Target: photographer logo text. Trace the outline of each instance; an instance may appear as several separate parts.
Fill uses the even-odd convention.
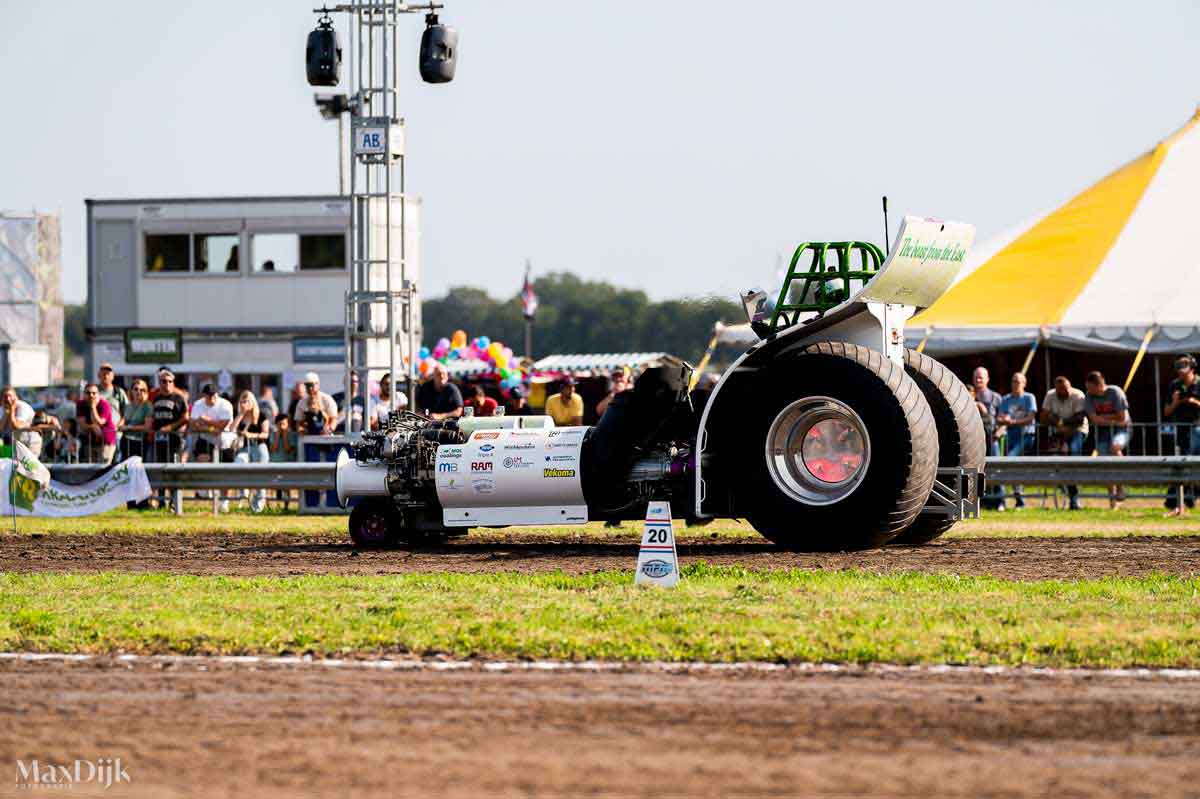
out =
[[[132,782],[129,773],[119,758],[100,757],[94,760],[77,760],[61,763],[45,762],[34,759],[29,761],[17,760],[16,765],[16,786],[18,790],[55,789],[70,789],[76,786],[88,786],[106,789],[115,785]]]

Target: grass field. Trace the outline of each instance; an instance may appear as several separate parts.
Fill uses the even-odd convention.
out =
[[[17,534],[190,534],[278,534],[346,536],[345,516],[304,516],[276,511],[254,514],[240,510],[218,516],[202,510],[176,516],[165,510],[144,511],[115,511],[97,516],[72,519],[16,518]],[[1116,511],[1091,507],[1077,512],[1031,507],[1019,512],[984,512],[983,518],[961,522],[949,535],[956,537],[1005,537],[1048,536],[1117,537],[1131,535],[1200,535],[1200,512],[1184,518],[1165,519],[1158,505],[1126,508]],[[524,535],[555,535],[568,539],[618,535],[639,537],[640,524],[627,521],[618,531],[596,523],[582,526],[473,529],[469,535],[478,540]],[[677,522],[676,535],[680,539],[761,539],[749,524],[732,520],[719,520],[705,526],[689,527]],[[13,527],[11,518],[0,520],[0,535],[11,534]]]
[[[25,651],[362,654],[393,653],[514,658],[819,661],[917,663],[1030,664],[1060,666],[1200,666],[1200,579],[1162,576],[1071,581],[1016,582],[983,577],[853,572],[757,571],[700,564],[687,568],[679,588],[671,591],[635,589],[627,571],[585,575],[443,574],[253,578],[112,574],[0,574],[0,649]]]

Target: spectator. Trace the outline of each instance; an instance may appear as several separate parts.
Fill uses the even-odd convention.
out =
[[[178,384],[172,371],[167,366],[160,366],[156,374],[159,380],[158,385],[150,389],[149,399],[152,403],[157,399],[159,395],[163,390],[162,376],[165,374],[170,378],[170,390],[180,396],[186,406],[190,406],[190,393]]]
[[[116,428],[112,406],[100,394],[99,385],[90,382],[85,388],[84,397],[76,406],[76,420],[83,450],[82,455],[87,462],[102,464],[108,464],[112,461],[116,446]]]
[[[351,372],[350,379],[350,400],[348,405],[346,398],[346,391],[338,392],[331,396],[339,409],[335,431],[341,433],[347,432],[346,425],[347,408],[349,408],[351,422],[349,432],[361,432],[363,428],[363,420],[365,412],[365,399],[359,394],[360,381],[357,372]]]
[[[432,377],[418,388],[415,399],[418,409],[431,419],[438,420],[455,417],[461,417],[463,412],[463,399],[458,387],[449,381],[448,370],[444,364],[437,363],[432,370]]]
[[[194,454],[197,462],[232,462],[236,440],[222,435],[230,426],[234,418],[233,408],[230,402],[218,394],[217,386],[207,382],[201,389],[202,396],[192,405],[189,424],[189,432],[198,434],[194,447]]]
[[[1200,382],[1197,378],[1195,359],[1190,355],[1181,355],[1174,363],[1176,377],[1167,388],[1168,403],[1164,409],[1164,417],[1174,423],[1176,447],[1180,455],[1200,455],[1200,425],[1196,424],[1200,416]],[[1180,516],[1186,514],[1179,502],[1181,496],[1187,509],[1195,508],[1196,488],[1194,484],[1180,484],[1169,489],[1166,498],[1167,516]]]
[[[509,400],[506,411],[506,415],[527,416],[532,414],[532,410],[529,406],[525,392],[519,385],[511,389],[509,393]]]
[[[972,386],[977,409],[980,413],[984,428],[988,456],[999,455],[998,440],[997,418],[1001,396],[987,387],[990,377],[987,368],[980,366],[975,369],[972,378]],[[986,503],[988,507],[993,507],[1000,512],[1005,510],[1003,486],[988,485]]]
[[[14,387],[6,385],[0,393],[0,435],[5,443],[17,441],[27,447],[35,458],[41,457],[43,441],[41,433],[34,429],[35,413],[31,405],[19,398]]]
[[[1082,455],[1084,441],[1088,433],[1088,422],[1084,392],[1071,386],[1069,379],[1064,376],[1057,376],[1054,382],[1054,388],[1046,393],[1041,414],[1041,421],[1050,428],[1049,450],[1055,454],[1075,456]],[[1079,510],[1078,487],[1074,484],[1066,486],[1070,510]]]
[[[63,459],[67,449],[67,445],[62,434],[62,425],[58,418],[44,410],[36,410],[30,429],[40,434],[42,451],[39,457],[43,462],[48,462]]]
[[[1000,403],[996,423],[1006,426],[1006,455],[1013,457],[1018,457],[1024,454],[1036,454],[1036,432],[1037,406],[1035,396],[1025,391],[1027,380],[1023,373],[1015,372],[1011,380],[1011,393],[1004,396]],[[1014,508],[1020,509],[1025,507],[1021,485],[1013,485]]]
[[[547,415],[552,417],[556,426],[577,426],[582,424],[584,411],[582,398],[576,393],[576,379],[572,376],[567,374],[563,379],[559,393],[548,398],[545,409]]]
[[[237,435],[238,447],[235,457],[236,462],[268,463],[270,459],[268,444],[270,433],[270,422],[268,417],[260,411],[259,405],[252,392],[244,390],[239,396],[237,414],[229,427]],[[266,508],[266,491],[258,488],[250,498],[251,512],[260,513]]]
[[[134,380],[131,386],[131,396],[121,423],[117,426],[122,435],[121,445],[123,457],[147,457],[149,449],[146,445],[148,435],[153,429],[153,405],[148,401],[149,389],[145,381],[139,378]]]
[[[319,376],[314,372],[305,373],[303,384],[305,393],[295,409],[293,417],[297,424],[297,432],[301,435],[328,435],[332,433],[338,414],[338,406],[330,395],[320,390]]]
[[[632,388],[632,383],[626,370],[622,369],[612,373],[610,380],[608,393],[596,404],[596,413],[597,417],[602,417],[609,405],[616,395]]]
[[[471,389],[470,397],[466,402],[466,406],[471,408],[474,416],[483,417],[487,417],[494,416],[498,406],[497,401],[487,395],[482,385],[477,384]]]
[[[99,365],[97,378],[101,398],[105,399],[113,410],[115,421],[119,427],[126,416],[126,409],[130,402],[130,398],[124,389],[114,384],[114,371],[111,363],[106,362]]]
[[[304,388],[303,381],[293,384],[288,405],[287,415],[291,418],[295,419],[298,406],[304,397]]]
[[[189,423],[189,410],[186,396],[175,388],[175,376],[170,370],[163,368],[158,373],[158,385],[153,393],[152,404],[152,427],[155,432],[154,441],[154,461],[159,462],[174,462],[182,456],[182,431]]]
[[[258,400],[259,407],[262,414],[268,415],[268,418],[273,419],[279,415],[280,411],[278,403],[275,398],[274,391],[272,386],[264,386]]]
[[[292,419],[285,414],[281,413],[275,417],[275,424],[270,434],[269,445],[270,461],[275,462],[293,462],[297,460],[296,453],[296,436],[292,428]]]
[[[1086,375],[1085,384],[1087,391],[1086,402],[1087,414],[1095,432],[1096,447],[1100,455],[1123,456],[1129,443],[1131,422],[1127,397],[1120,387],[1107,385],[1104,376],[1097,370]],[[1124,486],[1109,485],[1109,509],[1118,509],[1126,498]]]
[[[405,409],[408,403],[408,398],[404,392],[396,392],[393,403],[393,390],[394,382],[391,378],[390,373],[385,373],[380,379],[378,401],[373,410],[371,417],[371,429],[376,431],[386,423],[388,414]]]

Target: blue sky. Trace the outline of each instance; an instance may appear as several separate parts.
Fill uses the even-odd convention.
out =
[[[1060,201],[1185,123],[1200,100],[1200,3],[1126,2],[689,3],[662,0],[626,5],[535,0],[449,0],[442,19],[462,32],[457,81],[440,87],[420,84],[415,65],[420,16],[403,32],[410,191],[424,198],[422,277],[427,297],[466,283],[505,295],[516,292],[526,256],[538,272],[564,270],[644,289],[654,297],[721,294],[773,280],[776,259],[804,240],[883,237],[878,196],[888,193],[893,211],[973,221],[986,238]],[[288,0],[31,4],[0,0],[5,29],[0,65],[7,90],[0,140],[0,208],[57,211],[63,218],[64,293],[70,302],[84,299],[84,197],[304,194],[336,190],[335,125],[318,117],[303,72],[303,39],[314,24],[313,4]]]

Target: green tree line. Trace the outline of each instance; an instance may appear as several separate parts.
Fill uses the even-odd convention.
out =
[[[533,348],[535,357],[566,353],[591,353],[641,351],[663,351],[696,363],[710,340],[715,321],[739,322],[745,315],[736,302],[714,297],[651,301],[643,291],[618,287],[602,281],[585,280],[571,273],[552,273],[536,279],[533,286],[540,301],[533,327]],[[502,341],[520,355],[523,349],[524,323],[519,292],[506,299],[495,299],[479,288],[453,286],[444,297],[424,300],[422,310],[425,344],[431,348],[440,337],[450,337],[455,329],[464,329],[471,337],[483,335]]]

